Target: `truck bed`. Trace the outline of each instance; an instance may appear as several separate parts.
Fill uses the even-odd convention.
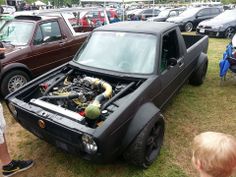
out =
[[[208,38],[207,36],[195,35],[182,35],[186,46],[187,52],[187,53],[191,52],[193,48],[200,48],[201,51],[205,53],[207,53],[208,45]]]

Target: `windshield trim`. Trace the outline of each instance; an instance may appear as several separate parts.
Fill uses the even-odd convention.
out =
[[[78,68],[85,71],[95,72],[101,74],[105,74],[111,76],[115,76],[121,78],[132,78],[145,79],[151,76],[156,74],[156,72],[154,71],[151,73],[146,74],[136,73],[128,73],[116,71],[110,70],[99,68],[89,66],[80,64],[81,63],[78,63],[73,60],[72,59],[69,63],[69,64]]]

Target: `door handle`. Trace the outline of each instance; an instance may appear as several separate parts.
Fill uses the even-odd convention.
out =
[[[179,68],[182,68],[184,66],[184,62],[182,60],[178,62]]]
[[[59,45],[62,46],[66,43],[64,42],[59,42]]]

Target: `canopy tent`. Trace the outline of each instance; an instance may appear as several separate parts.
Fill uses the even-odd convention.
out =
[[[46,4],[39,0],[37,0],[34,4],[37,6],[46,6]]]

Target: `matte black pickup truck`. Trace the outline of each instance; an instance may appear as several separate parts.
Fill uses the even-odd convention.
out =
[[[26,129],[38,137],[67,151],[79,154],[84,158],[97,162],[107,162],[122,155],[135,165],[146,168],[153,162],[158,155],[163,141],[165,124],[161,109],[180,88],[185,82],[195,85],[202,84],[207,71],[208,60],[207,56],[208,36],[182,36],[177,25],[163,22],[152,23],[148,22],[122,22],[105,26],[94,30],[91,35],[77,53],[73,60],[33,80],[15,92],[6,97],[8,106],[15,119]]]

